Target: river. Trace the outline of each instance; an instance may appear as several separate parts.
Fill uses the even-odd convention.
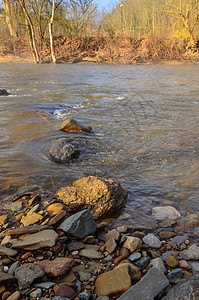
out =
[[[198,65],[178,65],[174,66],[158,65],[108,65],[68,64],[46,65],[20,64],[0,64],[0,88],[4,88],[12,94],[8,97],[0,96],[0,177],[1,199],[14,188],[38,186],[45,190],[57,191],[59,187],[64,186],[81,177],[89,175],[101,176],[118,180],[129,192],[128,201],[121,218],[141,221],[150,217],[152,207],[160,204],[167,205],[173,205],[184,214],[193,212],[198,213],[199,187],[199,71]],[[49,159],[48,152],[57,139],[63,137],[72,138],[81,144],[82,152],[80,156],[75,162],[66,165],[60,165],[53,162]],[[93,134],[65,133],[58,130],[59,125],[67,118],[74,118],[93,128]]]

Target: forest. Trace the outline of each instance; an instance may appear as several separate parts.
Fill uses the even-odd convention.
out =
[[[198,60],[199,14],[199,0],[125,0],[106,11],[104,10],[100,11],[94,0],[2,0],[0,11],[0,55],[4,56],[9,54],[21,56],[29,56],[31,51],[33,60],[37,63],[42,62],[59,62],[68,61],[77,62],[82,61],[107,62],[132,62],[161,59],[194,60]]]

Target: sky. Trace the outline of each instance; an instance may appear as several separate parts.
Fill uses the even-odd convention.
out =
[[[103,9],[108,10],[112,8],[114,8],[112,7],[119,3],[119,0],[96,0],[97,5],[98,3],[99,9]]]

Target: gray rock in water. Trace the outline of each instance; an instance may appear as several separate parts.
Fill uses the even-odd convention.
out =
[[[151,268],[148,272],[138,283],[134,285],[126,292],[120,297],[119,296],[118,300],[130,300],[128,299],[135,300],[154,300],[155,297],[164,289],[169,285],[169,282],[167,278],[162,272],[155,268]]]
[[[54,146],[50,149],[49,153],[52,160],[58,163],[60,163],[65,164],[69,162],[73,159],[78,158],[80,154],[80,150],[75,146],[70,143],[68,143],[67,139],[61,139],[56,142]]]
[[[22,289],[28,288],[35,279],[40,278],[45,274],[41,267],[35,263],[30,263],[23,265],[16,269],[15,272],[15,278],[18,280],[19,288]]]
[[[198,299],[199,295],[199,274],[195,274],[197,275],[192,276],[183,282],[178,284],[170,290],[167,294],[162,300],[186,300],[184,299],[189,300]]]
[[[64,221],[59,225],[58,229],[62,229],[69,237],[74,237],[80,239],[84,237],[94,233],[96,231],[97,227],[97,226],[90,211],[87,209],[86,209],[71,216]]]
[[[180,251],[180,255],[183,259],[188,260],[199,260],[199,247],[195,245],[193,245],[187,250],[185,250],[181,252]]]
[[[4,89],[0,89],[0,96],[8,96],[10,94]]]

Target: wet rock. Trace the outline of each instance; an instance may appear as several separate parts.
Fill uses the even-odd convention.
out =
[[[39,288],[34,291],[30,293],[30,297],[33,298],[40,298],[42,294],[42,290]]]
[[[87,258],[94,259],[100,259],[104,258],[104,256],[101,252],[97,251],[99,250],[99,246],[89,245],[85,245],[85,248],[81,250],[80,249],[79,255]]]
[[[72,251],[79,250],[83,249],[85,245],[81,242],[73,241],[75,242],[72,242],[68,244],[67,245],[69,251]]]
[[[154,248],[159,248],[161,247],[161,243],[159,239],[155,236],[152,234],[151,233],[147,234],[143,239],[143,242],[149,246],[149,247]]]
[[[20,293],[21,292],[17,291],[15,292],[6,299],[9,300],[19,300],[21,295],[20,294]]]
[[[177,259],[173,256],[169,256],[166,260],[166,263],[169,267],[174,268],[178,267],[179,264]]]
[[[175,235],[176,237],[176,233],[172,231],[160,231],[159,233],[159,237],[164,240],[167,240],[174,237]]]
[[[142,241],[140,239],[135,237],[127,236],[127,238],[123,245],[123,247],[128,249],[131,253],[140,248],[142,244]]]
[[[180,255],[183,259],[188,260],[199,260],[199,247],[195,245],[193,245],[187,250],[185,250],[181,252],[180,251]]]
[[[23,265],[16,269],[15,272],[15,277],[18,281],[19,287],[20,289],[24,289],[29,287],[35,279],[41,278],[44,274],[44,272],[40,266],[38,264],[34,263],[29,263],[24,265]]]
[[[183,299],[190,300],[197,299],[197,298],[199,294],[199,274],[195,274],[197,275],[192,276],[186,280],[178,284],[167,293],[167,295],[161,300],[185,300]]]
[[[43,216],[40,216],[42,215],[35,213],[30,214],[32,215],[22,216],[21,221],[21,223],[25,226],[33,225],[34,224],[41,220],[42,220]]]
[[[146,299],[150,300],[154,300],[155,297],[164,289],[169,285],[169,282],[167,278],[162,272],[155,268],[152,268],[138,283],[134,285],[125,293],[120,297],[119,296],[118,300],[130,300],[128,299],[134,300],[138,300],[136,299],[142,300],[146,300]]]
[[[117,246],[117,245],[114,238],[112,238],[108,239],[108,240],[105,245],[106,252],[107,250],[109,254],[110,252],[110,254],[114,252]]]
[[[11,256],[15,256],[19,253],[17,251],[3,246],[0,246],[0,254],[3,255]]]
[[[142,257],[142,258],[134,262],[133,264],[138,267],[140,271],[141,271],[147,268],[148,264],[149,266],[150,258],[148,257]]]
[[[163,220],[167,218],[170,219],[174,220],[180,217],[181,215],[174,207],[170,206],[162,206],[158,207],[154,207],[152,210],[152,214],[155,218],[157,220]]]
[[[73,265],[74,264],[74,260],[70,258],[63,257],[59,257],[55,259],[50,261],[49,260],[45,260],[37,262],[37,263],[43,270],[48,276],[57,277],[61,276],[67,272]]]
[[[137,260],[141,257],[141,255],[138,251],[137,253],[135,253],[129,256],[128,258],[131,262],[135,262]]]
[[[35,250],[40,249],[46,247],[52,247],[54,246],[57,239],[58,239],[58,234],[53,230],[49,229],[38,232],[27,236],[22,239],[15,242],[12,246],[12,248],[30,250]]]
[[[152,263],[153,268],[156,268],[163,273],[166,273],[166,268],[161,258],[155,258],[151,260],[150,263],[151,265]]]
[[[111,179],[100,178],[98,177],[90,176],[88,177],[84,177],[76,181],[70,186],[65,187],[59,190],[57,194],[60,200],[67,205],[72,209],[87,208],[92,212],[94,218],[98,218],[104,215],[112,212],[116,210],[125,204],[127,196],[127,192],[123,189],[119,183]]]
[[[78,238],[80,239],[95,232],[97,228],[97,226],[90,211],[86,209],[73,215],[68,218],[61,223],[58,227],[58,229],[61,229],[68,235],[66,236]]]
[[[84,290],[84,291],[79,294],[78,293],[78,298],[79,298],[83,300],[89,300],[91,298],[91,294],[90,293],[88,290]]]
[[[65,120],[60,126],[59,129],[63,131],[70,132],[89,132],[93,129],[90,127],[86,127],[81,124],[77,121],[73,119],[69,119]]]
[[[181,268],[177,268],[175,269],[174,269],[170,272],[169,272],[167,276],[170,282],[173,283],[178,283],[179,281],[182,277],[184,273],[184,272]]]
[[[14,277],[13,276],[8,274],[1,271],[0,272],[0,285],[5,284],[3,283],[7,283],[11,281],[14,281]]]
[[[62,284],[60,285],[56,285],[54,288],[55,294],[56,296],[65,297],[71,299],[72,299],[76,296],[76,292],[70,287]]]
[[[0,89],[0,96],[8,96],[10,94],[4,89]]]
[[[78,158],[80,154],[80,150],[75,146],[69,143],[68,143],[67,139],[60,139],[62,140],[58,140],[55,144],[49,151],[50,156],[52,160],[58,163],[65,164],[69,162],[74,159]]]
[[[107,272],[103,274],[98,277],[95,283],[95,293],[99,296],[104,296],[113,295],[118,296],[125,292],[126,291],[131,287],[131,278],[129,274],[129,265],[125,265],[108,272]],[[125,277],[125,280],[121,280],[124,279]]]

